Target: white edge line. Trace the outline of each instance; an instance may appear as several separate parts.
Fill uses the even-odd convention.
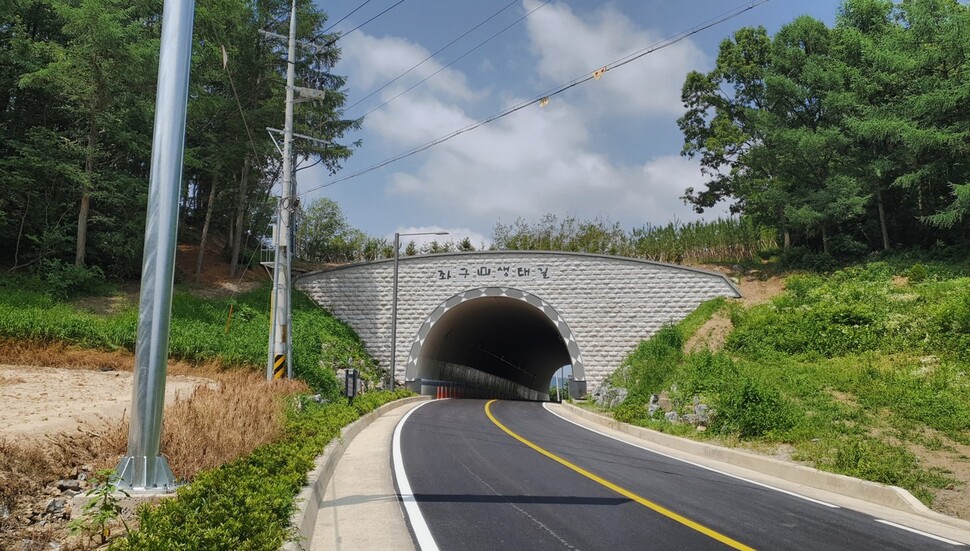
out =
[[[547,411],[563,420],[586,430],[646,451],[703,469],[758,486],[827,507],[837,509],[842,507],[822,501],[773,486],[759,482],[737,475],[665,453],[643,446],[628,441],[573,421],[548,408],[547,403],[543,403],[543,407]]]
[[[915,529],[882,519],[875,518],[874,521],[884,524],[906,531],[955,546],[964,546],[963,543],[925,532]]]
[[[412,413],[422,406],[432,402],[428,401],[420,404],[412,409],[402,417],[395,429],[392,442],[392,460],[399,493],[419,549],[423,551],[438,551],[438,547],[419,508],[410,486],[404,467],[400,441],[403,426]]]

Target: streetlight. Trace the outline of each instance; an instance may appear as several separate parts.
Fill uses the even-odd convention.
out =
[[[400,236],[441,235],[448,235],[450,232],[427,232],[401,233],[395,232],[394,237],[393,289],[392,298],[392,316],[391,339],[391,360],[388,390],[394,390],[394,378],[396,370],[396,332],[397,310],[398,281],[399,259]]]

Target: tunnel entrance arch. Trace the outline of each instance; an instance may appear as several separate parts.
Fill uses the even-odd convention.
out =
[[[465,291],[448,298],[432,311],[414,337],[405,371],[405,382],[417,391],[426,380],[457,379],[463,385],[514,388],[516,398],[546,399],[551,377],[562,365],[571,365],[575,384],[585,387],[585,371],[579,343],[559,311],[542,298],[528,292],[509,287],[483,287]]]

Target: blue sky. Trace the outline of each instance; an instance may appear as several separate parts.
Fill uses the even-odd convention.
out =
[[[600,218],[620,223],[625,229],[699,218],[679,198],[685,188],[703,183],[696,161],[679,156],[683,141],[675,120],[683,113],[679,92],[687,71],[712,69],[719,42],[739,27],[763,25],[772,33],[799,15],[808,14],[832,25],[839,0],[773,0],[738,17],[555,96],[543,107],[534,105],[396,163],[306,194],[305,201],[326,195],[339,203],[350,224],[378,237],[412,231],[445,230],[456,240],[468,235],[476,246],[489,239],[496,222],[510,223],[521,217],[532,222],[547,213],[584,219]],[[450,1],[408,0],[339,42],[343,54],[334,72],[348,77],[347,117],[360,117],[459,57],[527,13],[531,15],[409,92],[366,116],[362,129],[347,139],[364,141],[335,177],[315,168],[299,172],[298,183],[301,192],[317,188],[462,128],[664,39],[687,30],[747,2],[708,0],[619,0],[603,2],[572,0],[518,0],[477,30],[368,99],[363,98],[509,4],[509,0]],[[393,4],[397,0],[372,0],[336,28],[346,32]],[[364,0],[330,0],[320,4],[334,22],[362,4]],[[726,215],[723,208],[703,215],[708,219]]]

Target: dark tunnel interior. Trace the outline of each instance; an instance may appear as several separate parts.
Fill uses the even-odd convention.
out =
[[[506,297],[484,297],[465,302],[446,312],[433,326],[421,349],[417,378],[435,378],[430,365],[440,361],[467,367],[493,375],[543,393],[548,391],[551,377],[561,367],[570,364],[571,360],[566,346],[554,323],[540,310],[526,302]]]

